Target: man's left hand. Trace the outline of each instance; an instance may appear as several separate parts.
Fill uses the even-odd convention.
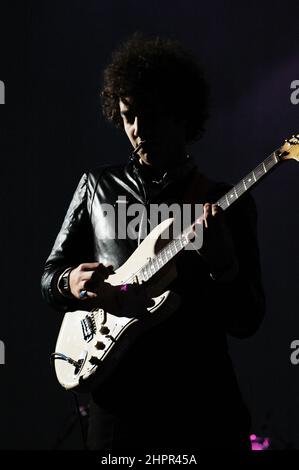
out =
[[[204,206],[203,216],[195,223],[199,223],[203,224],[203,246],[199,251],[208,264],[212,275],[216,279],[229,274],[228,280],[235,277],[238,271],[238,263],[232,238],[230,231],[225,221],[222,209],[217,204],[206,203]]]

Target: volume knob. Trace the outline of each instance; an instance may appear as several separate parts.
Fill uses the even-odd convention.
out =
[[[100,333],[104,335],[109,334],[110,330],[107,326],[102,326],[100,329]]]
[[[105,345],[102,341],[97,341],[96,345],[95,343],[95,348],[99,350],[101,350],[105,349],[106,346]]]

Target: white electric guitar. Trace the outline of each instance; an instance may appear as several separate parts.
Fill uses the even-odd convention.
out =
[[[52,354],[58,380],[65,389],[72,389],[76,391],[89,391],[98,387],[115,368],[134,339],[147,329],[169,317],[179,307],[179,296],[167,289],[172,280],[176,277],[175,258],[190,242],[190,233],[192,233],[192,226],[183,231],[180,237],[169,241],[161,248],[161,240],[163,232],[169,229],[174,220],[170,218],[157,225],[152,232],[148,235],[124,264],[108,277],[107,282],[114,286],[145,283],[146,288],[153,301],[152,306],[147,308],[147,314],[138,317],[120,317],[98,308],[91,311],[78,310],[66,313],[62,323],[56,345],[56,352]],[[220,199],[216,203],[224,210],[228,209],[238,198],[254,185],[280,162],[285,160],[292,159],[299,161],[299,135],[288,140],[277,150],[272,153],[260,164]]]

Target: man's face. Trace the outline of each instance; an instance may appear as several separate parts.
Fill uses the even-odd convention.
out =
[[[157,167],[165,167],[170,166],[172,162],[179,160],[186,155],[185,146],[185,126],[183,122],[168,114],[161,104],[155,99],[147,99],[143,106],[137,106],[132,98],[122,98],[119,102],[121,116],[123,120],[124,129],[134,149],[141,143],[143,144],[137,154],[143,163]]]

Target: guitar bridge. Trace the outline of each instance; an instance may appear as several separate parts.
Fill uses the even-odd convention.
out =
[[[93,313],[86,315],[86,317],[85,318],[81,320],[81,324],[83,335],[85,341],[90,342],[93,338],[96,332],[96,324]]]

